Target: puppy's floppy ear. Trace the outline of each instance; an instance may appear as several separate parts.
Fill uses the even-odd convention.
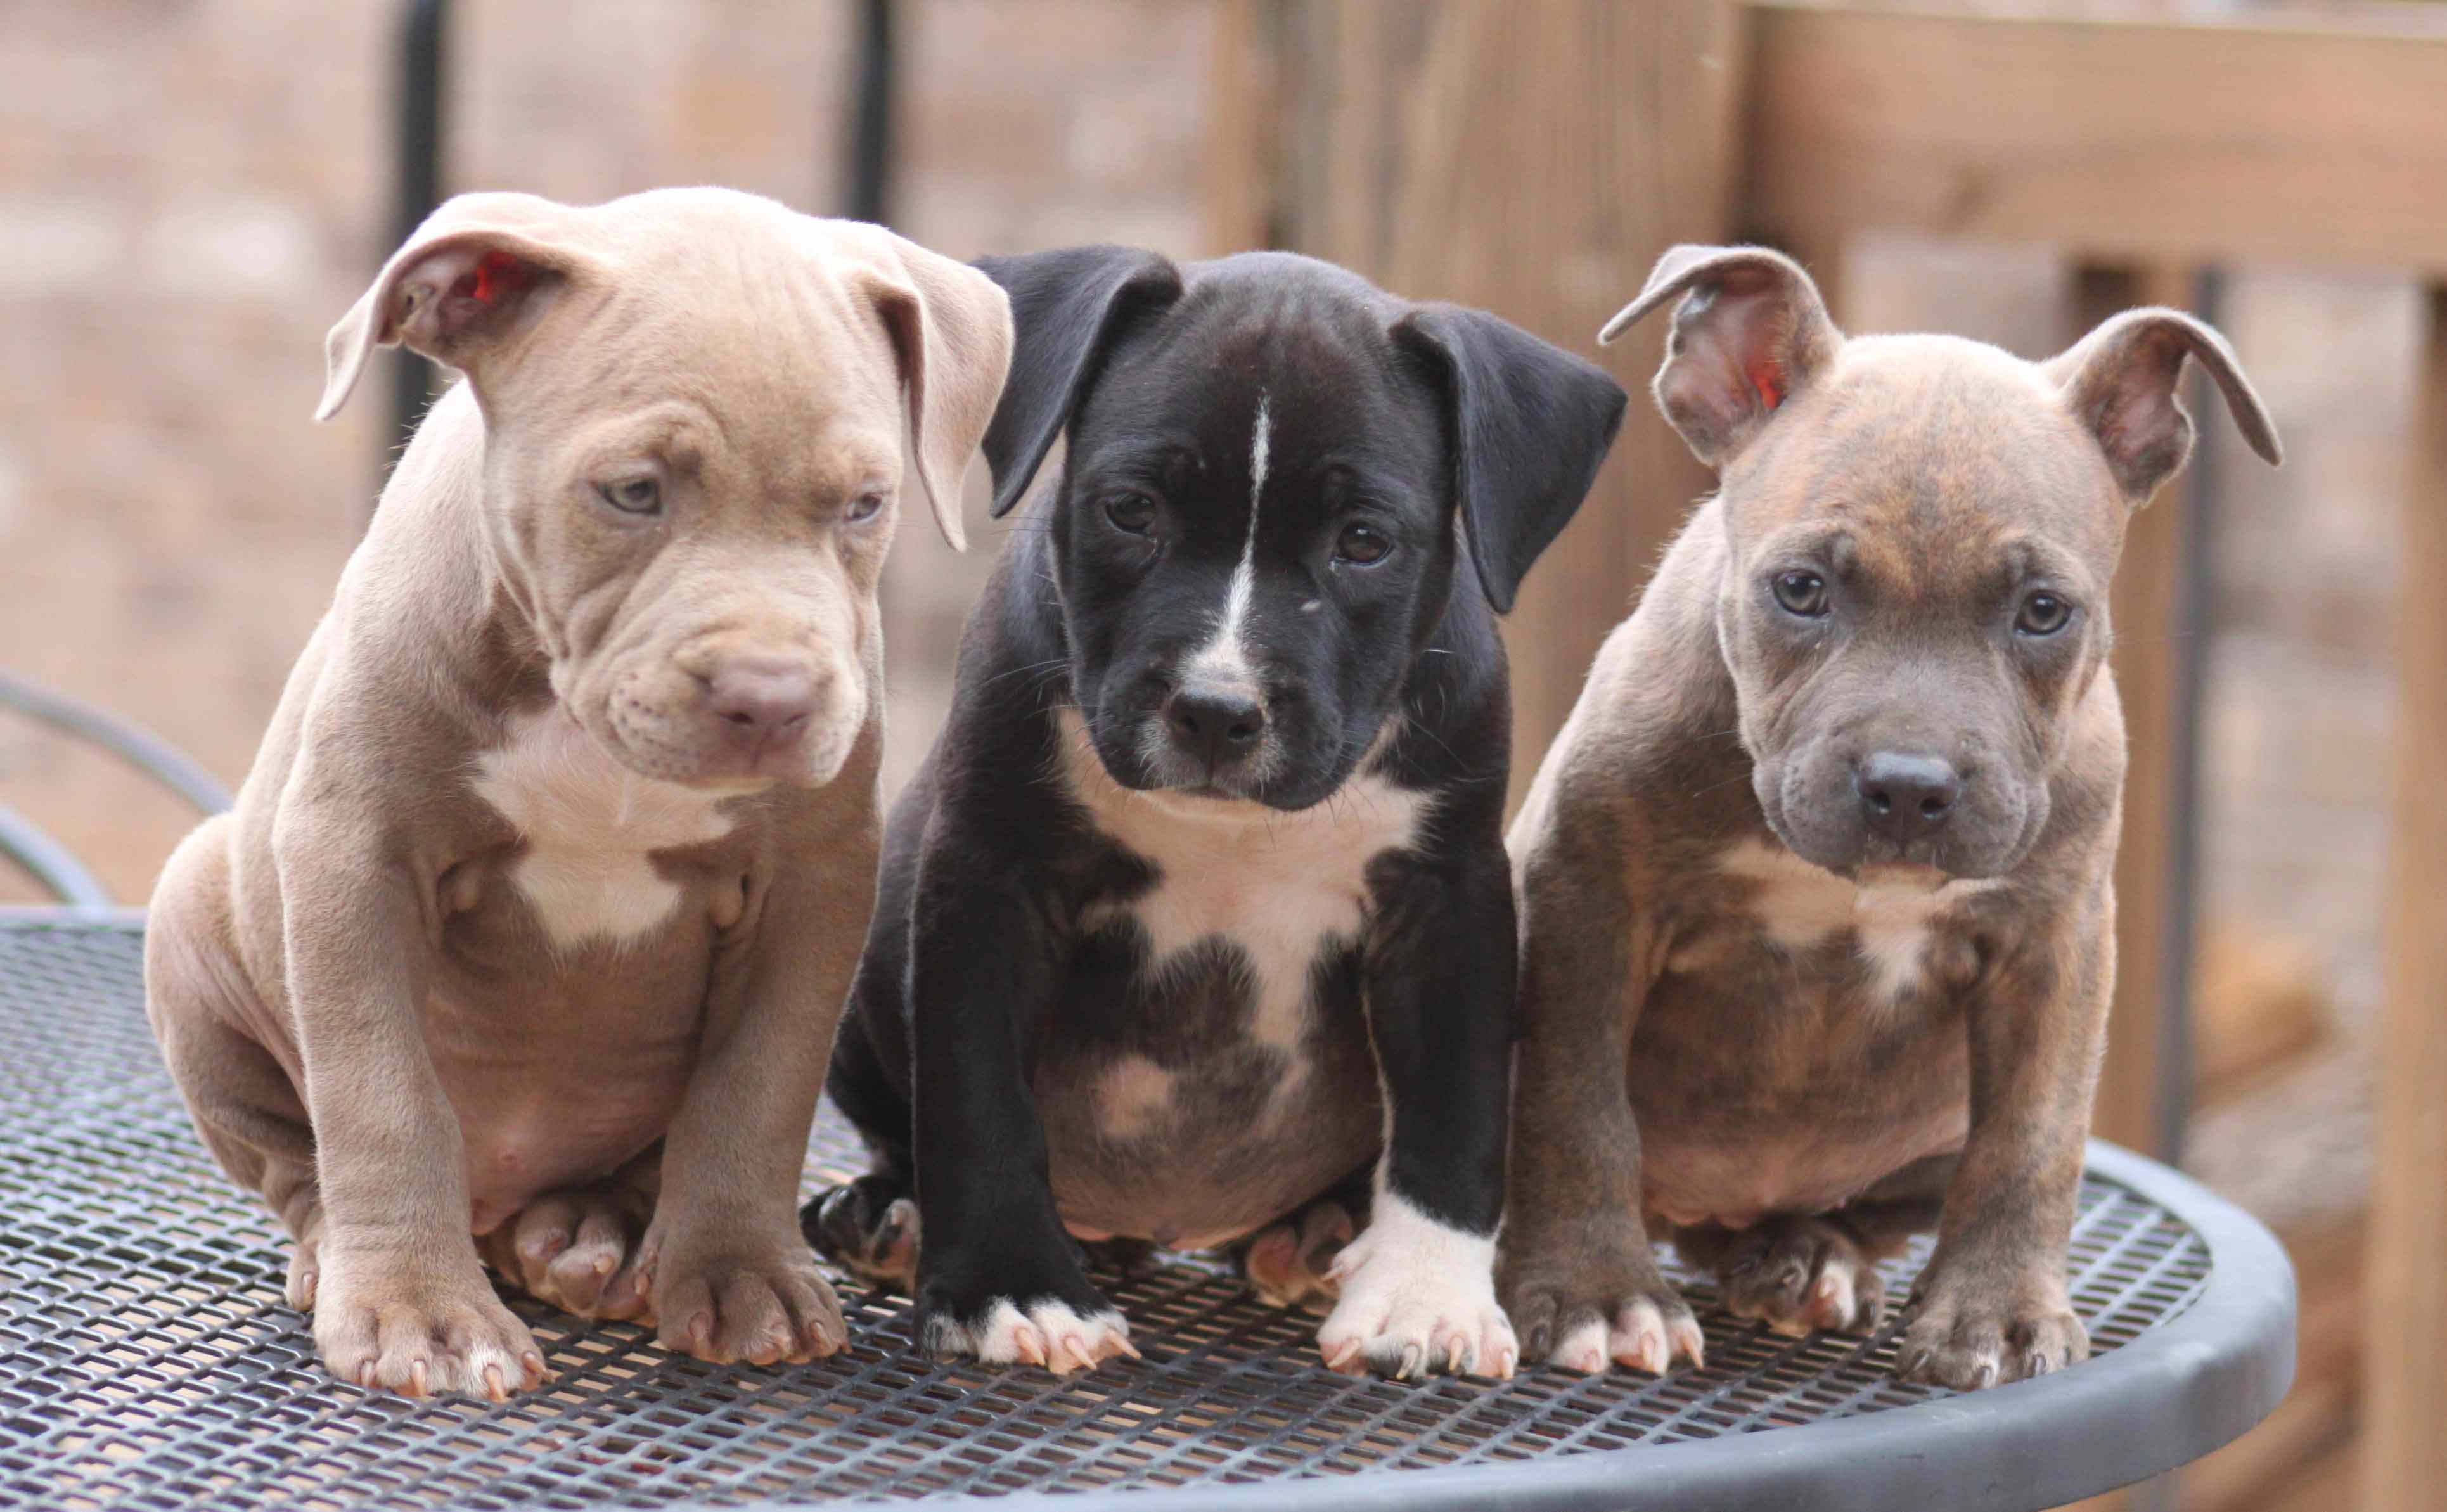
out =
[[[1777,407],[1830,362],[1843,342],[1813,282],[1798,263],[1770,248],[1685,246],[1672,247],[1658,260],[1641,293],[1607,322],[1597,339],[1604,345],[1670,299],[1680,298],[1653,392],[1662,412],[1702,462],[1720,469],[1740,453]]]
[[[892,337],[905,394],[909,436],[920,477],[942,534],[956,550],[966,549],[961,519],[961,485],[970,456],[977,449],[1001,393],[1012,356],[1014,330],[1004,291],[977,271],[894,236],[891,239],[901,276],[873,275],[865,288]]]
[[[1065,429],[1112,339],[1138,310],[1171,303],[1183,291],[1180,271],[1169,259],[1152,252],[1110,245],[1092,245],[1023,255],[982,257],[973,265],[1008,293],[1016,341],[1008,383],[982,443],[996,481],[991,515],[1001,518],[1021,500],[1053,443]]]
[[[521,194],[488,193],[457,196],[437,209],[389,258],[368,290],[327,336],[327,383],[314,418],[327,421],[342,407],[375,348],[399,344],[471,374],[486,350],[524,328],[541,304],[589,265],[568,239],[574,210],[538,197]]]
[[[2217,331],[2188,315],[2166,308],[2128,310],[2101,323],[2075,346],[2041,367],[2058,385],[2068,407],[2096,436],[2121,488],[2136,508],[2188,460],[2194,433],[2192,423],[2176,396],[2186,357],[2198,359],[2211,375],[2243,436],[2255,452],[2273,466],[2282,463],[2282,448],[2274,425],[2229,344]]]
[[[1395,343],[1419,353],[1441,373],[1457,497],[1483,592],[1499,614],[1510,611],[1523,577],[1541,553],[1569,522],[1612,444],[1628,403],[1623,389],[1603,370],[1488,312],[1451,305],[1430,303],[1403,314],[1391,329]]]

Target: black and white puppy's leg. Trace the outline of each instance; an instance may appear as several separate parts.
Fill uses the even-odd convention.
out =
[[[1353,1374],[1364,1367],[1403,1379],[1439,1370],[1508,1379],[1520,1358],[1517,1340],[1494,1292],[1493,1266],[1503,1200],[1510,1028],[1516,972],[1513,904],[1502,850],[1491,841],[1454,859],[1391,852],[1372,864],[1370,881],[1376,907],[1363,963],[1365,1006],[1386,1106],[1387,1141],[1377,1166],[1369,1223],[1330,1266],[1339,1299],[1318,1333],[1327,1367]]]
[[[929,835],[963,835],[970,844],[927,848],[918,878],[910,969],[916,1175],[925,1231],[918,1260],[917,1318],[920,1347],[940,1357],[970,1356],[990,1364],[1035,1364],[1063,1374],[1134,1350],[1124,1318],[1090,1281],[1052,1199],[1046,1141],[1031,1084],[1031,1039],[1054,987],[1060,943],[1040,903],[1053,890],[1022,860],[979,855],[975,837],[996,833],[989,823],[958,823],[939,812]]]
[[[878,1023],[903,1027],[908,898],[895,894],[896,872],[887,861],[876,921],[853,992],[852,1009],[843,1019],[827,1078],[827,1095],[860,1131],[869,1150],[868,1173],[819,1193],[799,1215],[803,1235],[819,1255],[874,1287],[915,1295],[921,1229],[917,1202],[908,1102],[872,1038]],[[906,1074],[906,1043],[897,1045],[894,1062]]]

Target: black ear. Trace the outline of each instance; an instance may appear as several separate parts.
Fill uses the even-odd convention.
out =
[[[1067,425],[1111,340],[1135,310],[1177,299],[1183,285],[1177,265],[1156,253],[1110,245],[1091,245],[1031,255],[979,257],[973,265],[1007,292],[1016,337],[1009,375],[982,444],[996,484],[990,514],[1000,519],[1023,498],[1042,462]]]
[[[1571,520],[1612,444],[1626,407],[1625,391],[1604,371],[1486,312],[1442,304],[1417,306],[1393,326],[1394,340],[1427,359],[1445,390],[1455,489],[1482,588],[1497,613],[1508,613],[1531,564]]]

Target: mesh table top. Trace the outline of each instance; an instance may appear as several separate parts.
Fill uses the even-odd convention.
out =
[[[2263,1230],[2179,1177],[2096,1145],[2073,1248],[2074,1295],[2100,1356],[2058,1377],[1963,1398],[1890,1378],[1896,1314],[1873,1338],[1785,1339],[1711,1311],[1708,1285],[1682,1274],[1706,1324],[1708,1368],[1658,1377],[1527,1369],[1512,1383],[1352,1381],[1318,1365],[1311,1318],[1261,1307],[1224,1269],[1189,1260],[1107,1282],[1147,1357],[1073,1377],[926,1361],[912,1351],[905,1303],[843,1287],[853,1343],[842,1356],[802,1368],[715,1367],[668,1353],[628,1325],[587,1325],[519,1299],[558,1379],[510,1404],[399,1400],[332,1381],[316,1365],[305,1320],[281,1302],[285,1242],[258,1200],[233,1187],[199,1145],[157,1056],[142,1012],[139,934],[127,920],[25,917],[0,921],[0,1507],[705,1506],[1069,1492],[1147,1505],[1771,1506],[1805,1486],[1812,1505],[1906,1506],[1920,1484],[1952,1507],[2047,1505],[2174,1465],[2238,1433],[2273,1406],[2291,1372],[2292,1277]],[[855,1140],[827,1107],[809,1150],[810,1189],[861,1168]],[[1890,1295],[1902,1296],[1925,1247],[1889,1269]]]

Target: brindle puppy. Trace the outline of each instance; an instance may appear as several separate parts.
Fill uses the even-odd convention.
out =
[[[1649,1224],[1661,1219],[1685,1256],[1717,1272],[1728,1309],[1787,1332],[1868,1328],[1884,1301],[1873,1262],[1933,1223],[1940,1237],[1900,1358],[1905,1375],[1967,1389],[2051,1370],[2086,1356],[2087,1335],[2067,1302],[2064,1261],[2114,969],[2112,874],[2125,742],[2111,671],[2108,586],[2129,517],[2185,461],[2193,430],[2173,394],[2187,355],[2206,365],[2253,449],[2278,462],[2277,436],[2223,338],[2163,309],[2127,312],[2044,365],[1946,335],[1844,337],[1800,267],[1766,250],[1679,248],[1601,339],[1681,296],[1655,394],[1666,416],[1722,482],[1676,540],[1637,613],[1611,636],[1511,835],[1525,921],[1523,1014],[1503,1291],[1529,1356],[1593,1371],[1609,1358],[1654,1371],[1701,1348],[1697,1323],[1651,1257]]]

